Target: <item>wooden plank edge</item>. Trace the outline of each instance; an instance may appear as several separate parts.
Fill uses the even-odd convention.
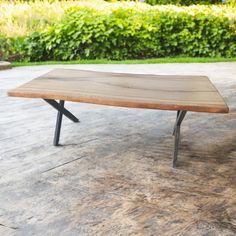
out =
[[[197,112],[218,113],[229,113],[229,109],[226,103],[225,102],[225,106],[196,106],[190,105],[160,104],[153,104],[141,102],[136,103],[136,102],[119,101],[115,100],[108,99],[88,98],[74,98],[66,96],[60,95],[40,95],[32,93],[27,93],[27,94],[14,91],[15,90],[10,90],[7,94],[12,97],[36,98],[44,99],[63,100],[67,101],[76,102],[95,104],[100,105],[115,106],[119,107],[136,108],[149,109],[170,110],[183,110]]]

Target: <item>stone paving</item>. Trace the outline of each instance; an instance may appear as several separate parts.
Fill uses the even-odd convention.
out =
[[[0,72],[0,235],[122,235],[236,235],[236,92],[236,63],[226,63],[160,64],[138,65],[60,65],[20,67]],[[225,99],[230,109],[230,114],[188,113],[182,125],[182,137],[179,156],[179,165],[176,170],[171,167],[173,140],[172,131],[176,115],[174,111],[166,111],[122,108],[88,104],[82,104],[67,102],[65,106],[81,119],[81,123],[73,123],[66,119],[63,120],[61,147],[52,146],[56,112],[41,99],[7,98],[6,91],[47,72],[53,68],[73,68],[103,71],[160,74],[207,75]]]

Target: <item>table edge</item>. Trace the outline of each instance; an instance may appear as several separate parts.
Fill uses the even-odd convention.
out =
[[[118,107],[135,108],[149,109],[170,110],[183,110],[197,112],[218,113],[229,113],[229,108],[226,103],[224,107],[215,106],[207,106],[181,105],[169,104],[147,103],[143,102],[125,101],[121,101],[103,98],[102,99],[94,98],[73,97],[60,95],[44,95],[31,93],[25,94],[26,93],[16,92],[14,89],[7,92],[8,96],[13,97],[35,98],[46,99],[61,100],[74,102],[87,103],[101,105],[114,106]],[[223,97],[219,94],[222,98],[224,102],[226,101],[224,101]]]

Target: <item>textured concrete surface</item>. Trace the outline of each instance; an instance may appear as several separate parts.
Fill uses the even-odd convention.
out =
[[[22,67],[0,72],[0,235],[152,235],[236,235],[236,106],[236,63],[200,64],[124,65],[75,65]],[[30,80],[56,67],[86,69],[104,71],[167,74],[182,74],[207,75],[225,98],[230,108],[230,114],[188,113],[182,125],[182,139],[179,156],[179,166],[176,170],[171,168],[173,145],[172,131],[176,115],[175,112],[166,111],[119,108],[87,104],[66,103],[67,108],[80,118],[81,122],[77,125],[64,118],[61,139],[63,146],[55,147],[51,146],[54,131],[56,112],[43,101],[35,99],[12,98],[6,97],[6,91]]]

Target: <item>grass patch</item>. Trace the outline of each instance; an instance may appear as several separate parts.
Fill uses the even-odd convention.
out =
[[[228,62],[232,62],[236,61],[236,58],[198,58],[180,57],[176,57],[174,58],[159,58],[153,59],[133,60],[126,60],[118,61],[102,59],[98,60],[86,60],[66,61],[55,61],[35,62],[13,62],[12,65],[13,67],[22,66],[46,65],[67,64],[151,64],[172,63],[199,63]]]

